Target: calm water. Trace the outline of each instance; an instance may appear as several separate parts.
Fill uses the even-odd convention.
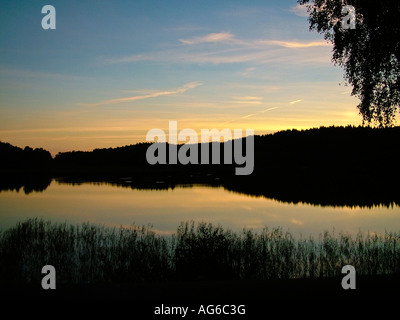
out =
[[[388,208],[379,206],[374,208],[324,207],[305,204],[289,204],[261,197],[255,197],[228,191],[223,188],[197,185],[193,186],[181,186],[166,190],[138,190],[113,186],[109,184],[94,184],[86,183],[78,185],[64,184],[53,181],[45,191],[26,194],[22,191],[0,191],[0,229],[5,229],[20,221],[30,217],[41,217],[54,221],[75,223],[88,222],[110,226],[128,226],[134,223],[140,225],[152,224],[155,231],[163,234],[174,233],[181,221],[193,220],[211,222],[236,231],[245,228],[260,230],[265,226],[272,227],[281,226],[284,231],[289,231],[295,236],[311,234],[316,237],[325,230],[337,232],[341,231],[355,234],[359,231],[381,233],[400,230],[400,206]]]

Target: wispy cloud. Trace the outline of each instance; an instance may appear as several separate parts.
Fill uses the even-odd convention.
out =
[[[229,32],[222,32],[220,33],[209,33],[209,34],[188,39],[179,39],[180,42],[186,44],[191,45],[205,43],[229,43],[236,42],[235,36]]]
[[[264,103],[263,102],[263,97],[251,96],[244,96],[240,97],[233,97],[233,101],[231,102],[238,104],[256,105]]]
[[[278,107],[269,107],[269,108],[262,110],[261,111],[246,115],[238,118],[234,120],[228,121],[222,124],[226,124],[230,123],[244,119],[246,119],[257,115],[262,114],[269,111],[280,108]]]
[[[290,63],[294,64],[315,63],[330,63],[330,56],[320,51],[332,46],[328,41],[301,41],[266,39],[240,39],[230,32],[221,32],[219,33],[209,33],[202,36],[198,36],[190,38],[179,39],[180,45],[170,49],[129,56],[103,59],[103,62],[110,64],[135,62],[150,61],[159,61],[175,63],[199,63],[228,64],[248,62],[261,63]],[[211,49],[208,44],[215,44],[215,48]],[[249,73],[255,70],[251,68],[246,72]],[[299,54],[298,49],[304,50]]]
[[[258,48],[263,48],[266,46],[278,46],[288,48],[304,48],[324,46],[331,46],[330,42],[324,41],[313,41],[309,42],[289,41],[276,40],[264,39],[258,39],[242,40],[235,37],[236,36],[229,32],[223,32],[219,33],[212,33],[201,36],[196,37],[187,39],[179,39],[180,42],[189,45],[196,45],[206,43],[213,43],[234,44],[242,47],[255,49]]]
[[[238,100],[244,101],[248,101],[251,100],[249,101],[262,100],[263,98],[264,97],[254,96],[243,96],[239,97],[233,97],[233,99]]]
[[[275,110],[273,109],[277,109],[280,107],[272,107],[268,108],[259,112],[260,113],[264,113],[268,111]]]
[[[290,102],[291,105],[298,103],[302,101],[302,99],[298,99],[300,100],[295,100]]]
[[[194,81],[196,82],[191,82],[184,85],[174,90],[170,91],[158,91],[152,92],[148,94],[138,95],[128,97],[124,97],[107,100],[102,101],[97,103],[89,104],[83,104],[81,105],[92,106],[96,106],[114,104],[126,102],[130,102],[135,101],[162,96],[181,94],[185,92],[190,89],[193,89],[197,87],[202,85],[202,83],[198,81]]]
[[[286,41],[270,40],[266,40],[265,43],[268,44],[279,46],[287,48],[303,48],[318,47],[331,46],[331,44],[325,41],[321,41],[303,42]]]
[[[117,127],[111,126],[109,127],[101,126],[99,127],[64,127],[42,128],[18,129],[0,130],[0,133],[4,134],[13,133],[11,134],[26,133],[32,134],[37,133],[53,133],[57,132],[66,133],[97,132],[107,132],[130,131],[136,131],[131,129],[133,127],[125,126],[121,126]]]
[[[309,4],[303,5],[298,4],[292,7],[291,7],[290,11],[296,15],[299,16],[304,17],[308,17],[309,15],[307,11],[308,9],[308,7],[313,6]]]
[[[253,72],[257,69],[254,67],[248,67],[250,68],[246,68],[242,73],[241,71],[241,76],[246,77],[247,77],[253,74]]]

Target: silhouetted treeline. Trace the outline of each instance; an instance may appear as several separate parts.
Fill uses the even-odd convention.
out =
[[[396,147],[400,137],[400,127],[389,128],[349,127],[326,127],[304,130],[287,130],[268,135],[255,136],[255,168],[254,173],[260,174],[271,171],[278,172],[282,175],[304,173],[316,176],[323,172],[334,177],[344,172],[352,174],[356,173],[370,177],[379,176],[391,176],[396,170],[396,161],[400,154],[400,149]],[[109,172],[119,172],[130,169],[141,168],[147,168],[153,171],[167,171],[177,167],[193,167],[206,167],[210,169],[208,165],[149,165],[146,160],[146,151],[151,143],[142,143],[123,147],[103,149],[96,149],[90,152],[77,151],[60,153],[53,159],[56,170],[67,172],[78,171],[83,168],[93,172],[97,168],[105,168]],[[223,154],[224,144],[220,145],[221,164],[224,163]],[[200,164],[201,148],[200,146],[198,158]],[[210,164],[212,151],[209,145]],[[234,162],[230,168],[237,167]],[[167,158],[169,149],[167,144]],[[230,166],[224,164],[225,168]],[[235,173],[230,169],[231,174]]]
[[[147,167],[146,154],[146,150],[150,144],[146,143],[138,143],[140,144],[126,146],[122,147],[102,149],[96,149],[92,151],[76,151],[60,153],[55,156],[54,161],[54,169],[56,174],[63,175],[91,175],[122,174],[132,170],[136,171],[139,168]]]
[[[202,146],[199,144],[194,146],[198,149],[197,164],[190,163],[186,165],[180,164],[178,159],[177,164],[170,164],[169,159],[170,155],[170,146],[167,142],[165,148],[166,154],[165,158],[168,165],[159,164],[151,165],[147,162],[146,156],[146,152],[152,143],[142,143],[122,147],[103,149],[96,149],[90,152],[76,151],[60,153],[55,156],[54,161],[55,170],[60,173],[85,174],[89,175],[94,174],[110,175],[123,173],[124,174],[134,173],[138,175],[163,175],[163,173],[185,174],[189,172],[194,173],[198,171],[203,172],[217,171],[232,172],[233,166],[225,165],[223,159],[225,143],[205,143],[209,151],[208,159],[209,164],[201,164]],[[212,165],[212,150],[215,144],[220,151],[220,165]],[[183,145],[176,146],[176,147],[177,154]]]
[[[158,164],[152,165],[147,163],[146,152],[151,143],[144,143],[116,148],[98,149],[89,152],[77,151],[59,153],[53,158],[44,149],[17,148],[7,144],[1,143],[1,158],[6,155],[1,163],[3,173],[5,167],[49,174],[55,178],[61,178],[65,181],[105,181],[124,186],[151,188],[171,187],[183,183],[205,183],[222,185],[230,190],[292,202],[305,202],[326,205],[367,205],[400,203],[398,194],[393,186],[400,177],[398,166],[400,150],[396,145],[400,139],[400,127],[386,128],[356,127],[336,127],[332,126],[303,130],[287,130],[267,135],[255,136],[254,172],[248,176],[235,176],[235,168],[239,166],[234,162],[228,166],[224,164],[224,152],[225,144],[220,143],[220,165],[211,165],[212,144],[208,144],[209,150],[209,164],[167,165]],[[198,162],[201,163],[201,148],[199,144],[198,151]],[[243,153],[245,153],[245,139],[243,139]],[[167,144],[167,160],[169,149]]]
[[[321,204],[354,205],[361,204],[369,206],[375,203],[383,203],[389,206],[393,201],[400,204],[398,192],[395,187],[397,181],[400,177],[400,172],[397,164],[400,157],[400,150],[397,145],[400,138],[400,127],[386,128],[356,127],[324,127],[301,131],[295,130],[289,130],[269,135],[256,137],[255,148],[256,157],[254,174],[248,178],[254,183],[249,183],[244,187],[243,183],[231,183],[230,188],[237,191],[244,190],[252,194],[262,194],[268,197],[291,202],[308,202]]]
[[[8,143],[0,142],[0,167],[2,172],[39,172],[48,171],[51,165],[52,165],[53,159],[49,151],[47,151],[41,148],[32,149],[31,147],[27,146],[23,149],[12,145]]]
[[[48,187],[52,179],[51,171],[54,160],[49,152],[41,148],[34,149],[27,146],[23,149],[7,143],[0,142],[0,190],[14,190],[18,191],[22,188],[26,194],[36,191],[43,191]]]

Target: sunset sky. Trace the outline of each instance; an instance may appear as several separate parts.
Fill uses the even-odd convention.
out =
[[[128,145],[145,140],[147,131],[154,128],[168,129],[168,120],[178,120],[178,129],[191,128],[200,133],[200,129],[254,129],[257,135],[293,128],[301,129],[333,125],[362,124],[356,106],[359,100],[350,95],[351,88],[343,85],[343,69],[333,66],[331,59],[332,46],[324,40],[322,35],[310,31],[305,11],[298,7],[296,1],[240,1],[236,0],[212,1],[169,0],[159,1],[35,1],[18,1],[2,0],[0,4],[0,140],[19,146],[43,147],[55,154],[62,151],[81,150]],[[56,30],[42,30],[42,7],[49,4],[56,8]]]

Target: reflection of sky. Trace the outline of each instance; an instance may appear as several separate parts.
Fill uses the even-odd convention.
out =
[[[297,8],[295,0],[255,1],[230,0],[218,1],[213,0],[191,1],[174,0],[162,1],[146,0],[130,1],[114,0],[92,1],[50,1],[56,10],[56,30],[42,30],[41,25],[41,2],[28,0],[2,0],[0,14],[0,140],[19,146],[43,147],[55,154],[60,151],[89,150],[98,147],[113,147],[131,144],[145,140],[146,132],[153,128],[167,129],[168,120],[177,120],[179,129],[192,128],[198,132],[203,128],[254,129],[256,133],[267,133],[285,129],[354,124],[361,123],[356,107],[358,100],[350,96],[350,88],[337,85],[342,82],[342,70],[331,64],[331,48],[317,32],[310,32],[304,10]]]
[[[289,231],[294,235],[308,236],[310,234],[317,236],[325,230],[338,232],[343,231],[355,234],[359,231],[381,233],[400,230],[400,206],[390,209],[384,208],[360,209],[324,207],[299,204],[293,205],[259,197],[251,197],[222,189],[202,186],[184,187],[160,191],[150,190],[135,190],[103,184],[99,185],[86,184],[75,186],[53,182],[43,193],[34,193],[26,195],[22,192],[0,192],[0,226],[3,230],[28,217],[41,217],[54,221],[75,223],[88,222],[110,226],[145,225],[152,224],[154,230],[164,234],[174,232],[181,221],[203,221],[221,225],[226,229],[239,231],[245,228],[253,228],[260,231],[264,226],[273,227],[281,226],[284,231]]]

